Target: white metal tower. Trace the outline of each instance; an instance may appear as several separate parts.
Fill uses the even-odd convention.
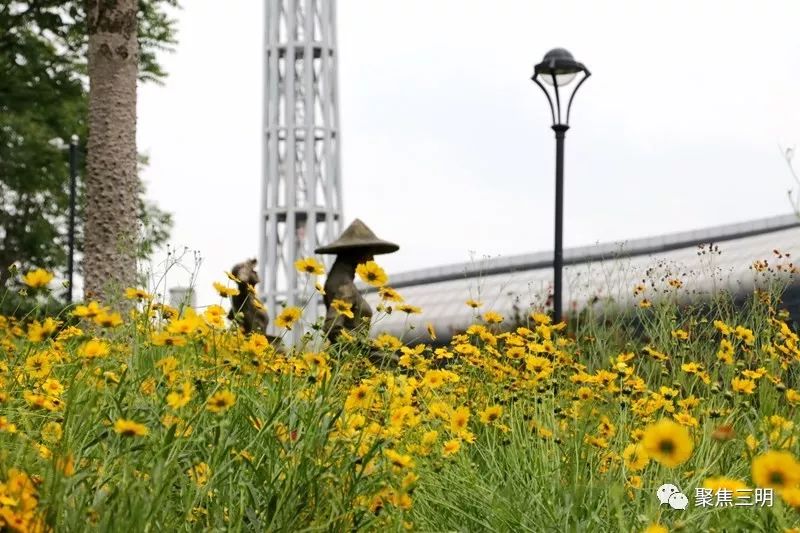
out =
[[[298,258],[310,257],[317,246],[331,241],[339,235],[342,217],[336,39],[336,0],[266,0],[262,194],[260,220],[260,276],[267,306],[271,315],[271,329],[279,310],[276,304],[303,305],[311,294],[316,295],[303,316],[312,321],[318,316],[320,301],[313,289],[313,283],[306,291],[306,283],[295,270],[294,263]]]

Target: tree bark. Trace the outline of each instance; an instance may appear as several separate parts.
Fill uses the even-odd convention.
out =
[[[136,283],[136,237],[138,232],[137,205],[138,183],[136,149],[136,112],[138,61],[137,20],[137,0],[86,0],[87,24],[89,41],[88,54],[88,71],[90,82],[89,107],[89,133],[87,154],[85,242],[84,247],[85,299],[97,299],[110,304],[118,300],[121,290]]]

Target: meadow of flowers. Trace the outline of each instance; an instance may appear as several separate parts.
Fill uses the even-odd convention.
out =
[[[313,328],[296,348],[276,347],[261,334],[243,335],[226,320],[222,305],[179,310],[164,304],[143,289],[128,288],[122,313],[92,301],[69,308],[57,316],[0,317],[0,529],[6,531],[318,530],[439,531],[800,531],[800,473],[797,406],[800,402],[800,340],[779,303],[781,285],[765,282],[744,305],[734,306],[723,294],[701,308],[682,305],[679,280],[659,280],[631,289],[640,302],[615,320],[584,319],[555,325],[545,313],[532,310],[521,325],[471,299],[476,323],[444,345],[437,342],[410,345],[380,330],[379,316],[372,337],[356,331],[333,345],[321,343],[325,333]],[[712,499],[739,489],[774,488],[774,505],[695,505],[695,489],[710,489]],[[362,269],[366,282],[382,286],[382,312],[405,305],[407,313],[419,311],[392,289],[377,264]],[[658,503],[655,490],[666,482],[680,486],[692,502],[683,512]],[[26,298],[42,297],[53,275],[36,269],[19,277]],[[275,322],[284,332],[303,324],[303,309],[274,310]],[[375,353],[394,354],[396,363],[388,368],[374,367]],[[313,279],[316,271],[301,263],[297,268]],[[236,290],[219,282],[221,296]]]

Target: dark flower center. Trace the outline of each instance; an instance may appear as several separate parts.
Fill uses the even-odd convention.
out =
[[[658,449],[662,452],[666,454],[672,454],[675,450],[675,443],[670,440],[664,440],[659,443]]]

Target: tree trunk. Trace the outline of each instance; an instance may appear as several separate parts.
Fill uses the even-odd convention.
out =
[[[87,24],[89,40],[88,57],[88,71],[90,82],[89,109],[89,129],[86,184],[86,214],[84,251],[85,299],[98,299],[106,303],[115,303],[123,289],[136,283],[137,193],[138,189],[136,137],[136,114],[138,59],[137,22],[137,0],[86,0]]]

